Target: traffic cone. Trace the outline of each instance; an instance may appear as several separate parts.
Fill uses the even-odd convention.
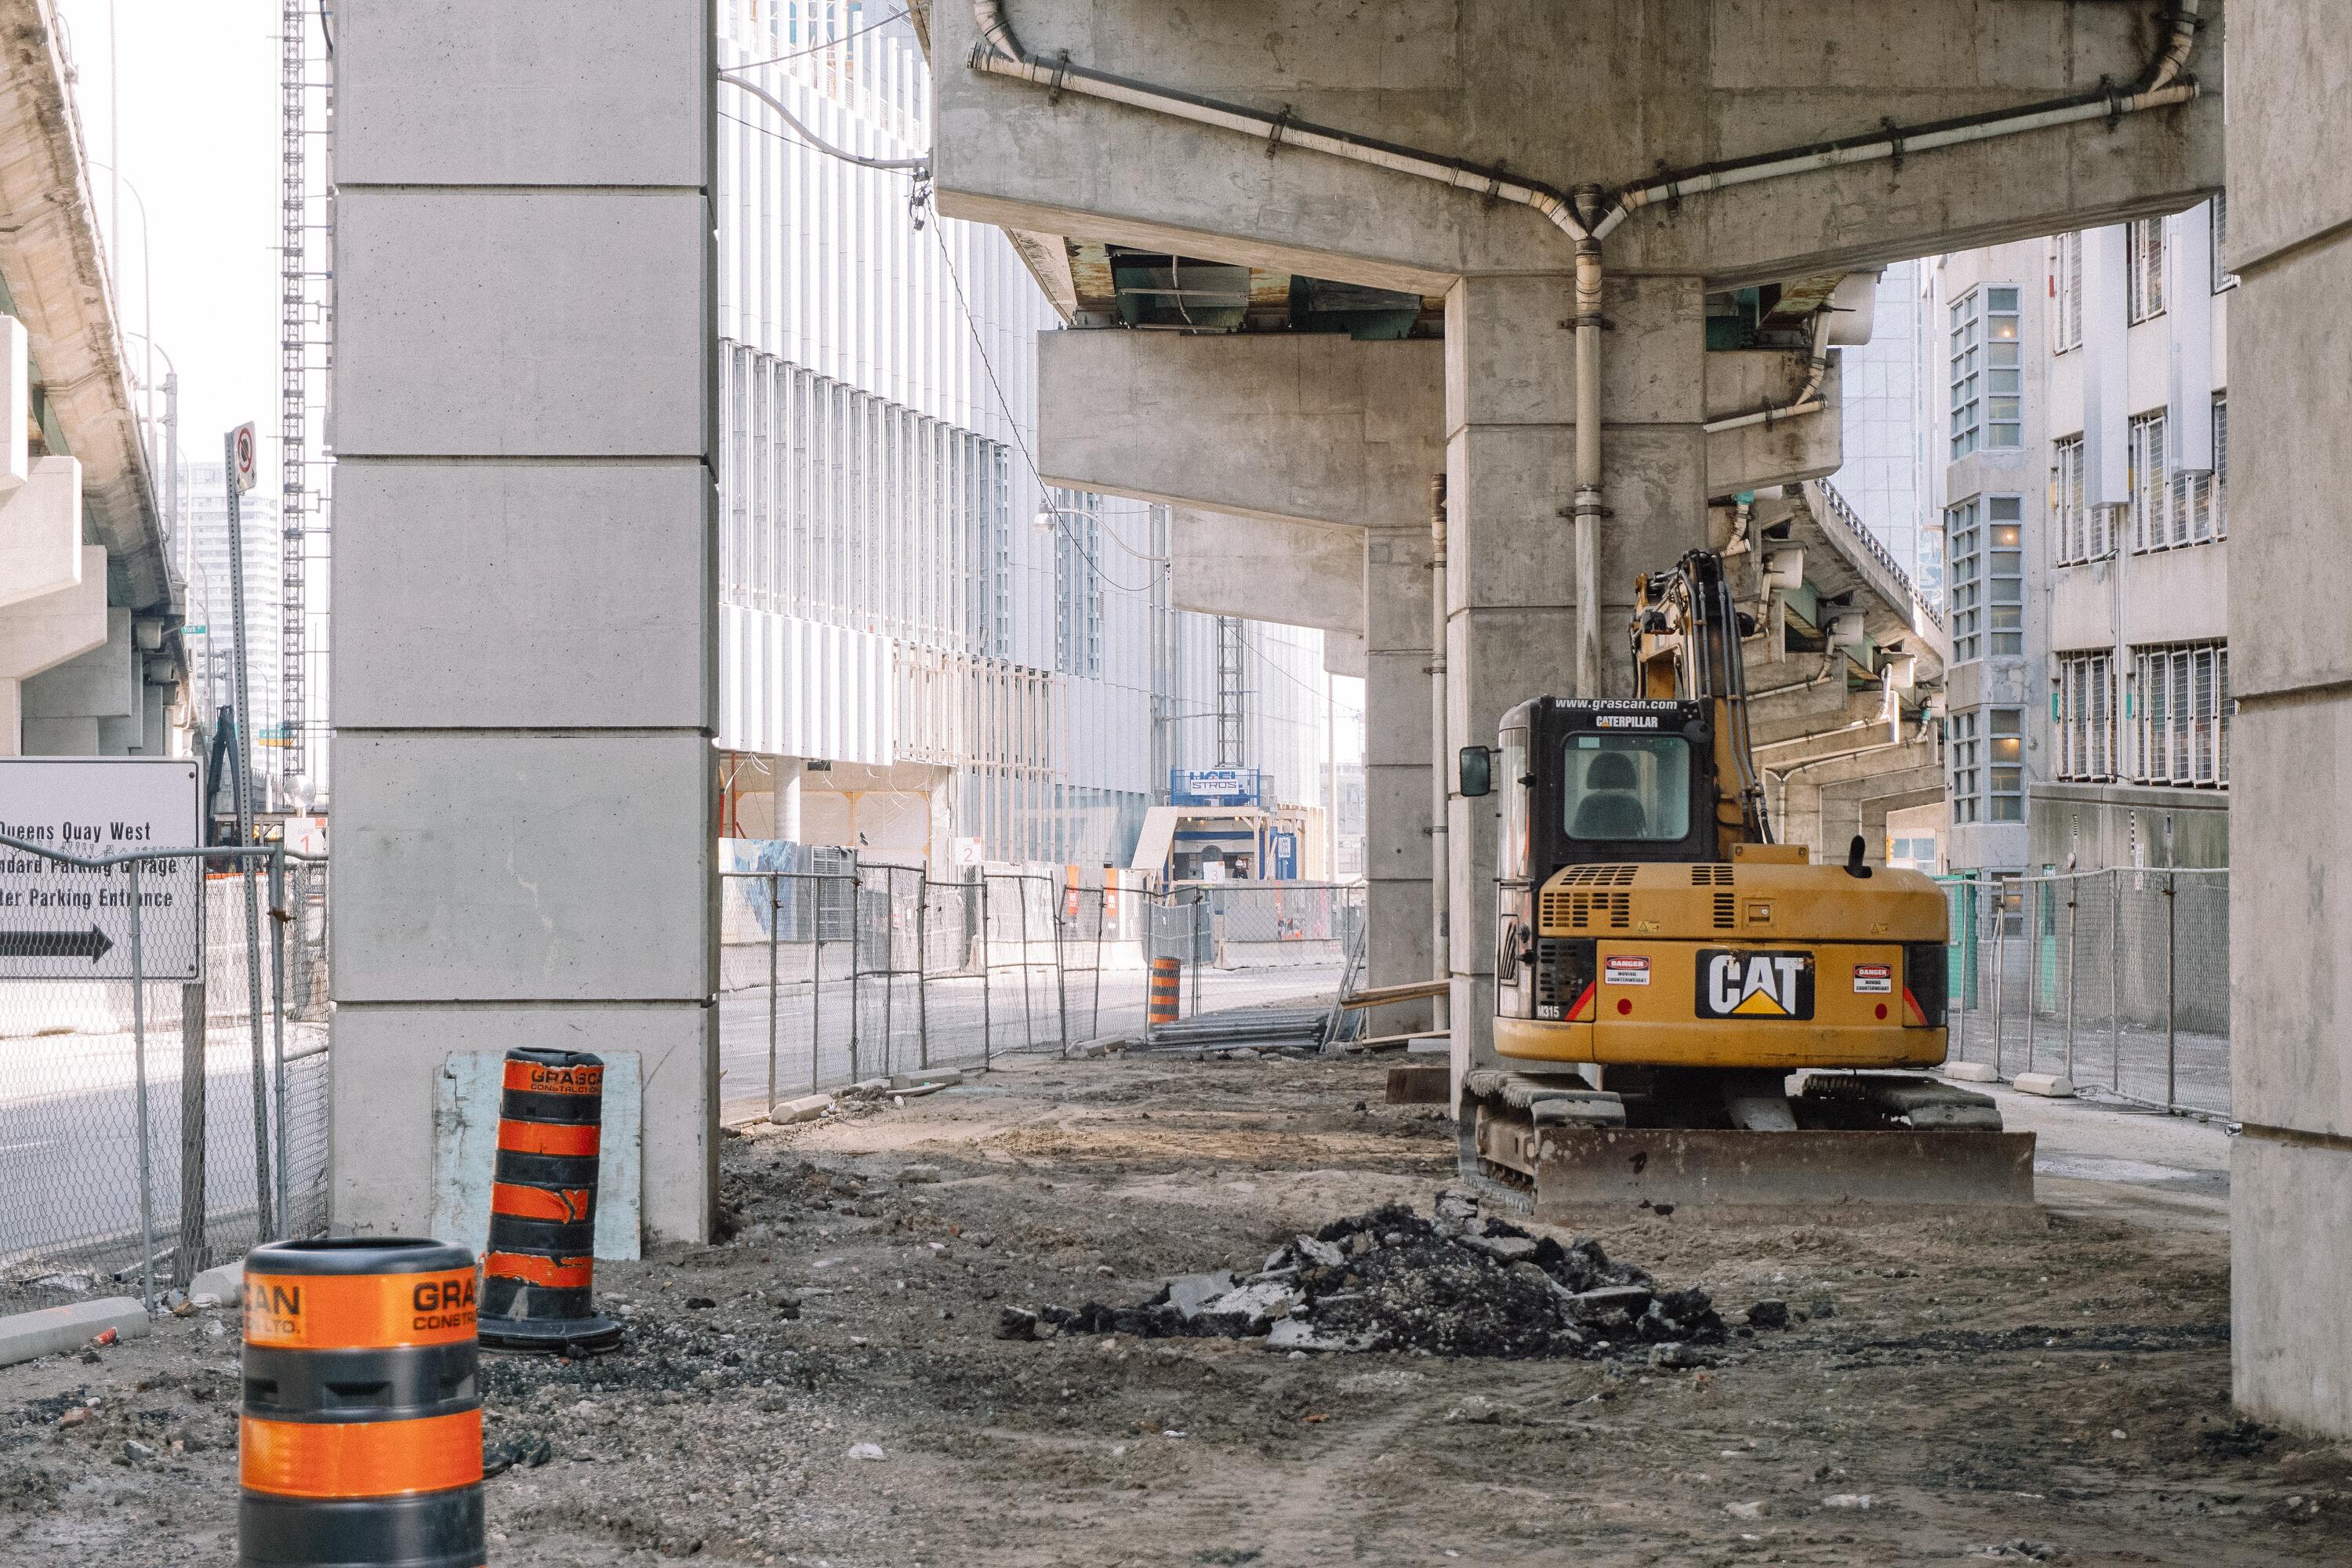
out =
[[[593,1311],[593,1243],[604,1068],[601,1058],[586,1053],[517,1048],[505,1057],[488,1248],[484,1257],[479,1342],[498,1349],[582,1353],[612,1349],[622,1338],[621,1325]]]

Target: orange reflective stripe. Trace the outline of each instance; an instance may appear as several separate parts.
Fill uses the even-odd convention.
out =
[[[599,1152],[600,1126],[593,1124],[550,1123],[502,1120],[499,1125],[497,1146],[499,1150],[526,1153],[567,1156],[595,1156]]]
[[[477,1331],[477,1275],[468,1271],[357,1276],[274,1275],[249,1271],[245,1275],[244,1323],[246,1342],[262,1347],[309,1350],[395,1347],[455,1343],[473,1340]]]
[[[536,1063],[508,1060],[504,1065],[503,1088],[509,1089],[557,1095],[600,1095],[604,1069],[601,1065],[558,1068]]]
[[[1907,984],[1902,992],[1905,1007],[1905,1026],[1916,1027],[1927,1026],[1924,1010]]]
[[[317,1499],[375,1498],[446,1490],[479,1483],[482,1479],[482,1415],[478,1410],[400,1421],[342,1424],[284,1422],[240,1416],[239,1479],[244,1488],[273,1495]]]
[[[499,1183],[492,1186],[492,1213],[514,1217],[575,1224],[589,1217],[594,1202],[593,1189],[549,1189]]]
[[[484,1268],[487,1275],[554,1289],[586,1288],[593,1284],[593,1258],[549,1258],[532,1254],[493,1251],[484,1257]]]

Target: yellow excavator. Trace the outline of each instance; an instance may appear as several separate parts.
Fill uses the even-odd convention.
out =
[[[1719,556],[1703,550],[1639,581],[1632,632],[1635,698],[1528,700],[1503,716],[1496,747],[1465,747],[1458,762],[1463,795],[1498,795],[1496,1066],[1473,1068],[1460,1084],[1460,1149],[1464,1176],[1530,1197],[1537,1213],[1591,1204],[2032,1203],[2032,1134],[2005,1132],[1993,1100],[1925,1075],[1946,1059],[1948,902],[1920,872],[1867,865],[1859,836],[1843,863],[1812,864],[1804,847],[1774,844],[1750,748],[1739,609]]]

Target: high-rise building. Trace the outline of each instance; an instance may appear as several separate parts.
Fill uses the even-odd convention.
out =
[[[1951,656],[1947,736],[1952,868],[2003,870],[2226,865],[2231,700],[2227,629],[2227,304],[2233,282],[2220,264],[2227,206],[2221,197],[2179,215],[1948,256],[1931,265],[1926,293],[1942,332],[1923,362],[1947,408],[1929,498],[1945,532]]]
[[[1060,323],[1002,230],[937,216],[918,166],[930,142],[929,73],[906,24],[854,4],[817,6],[720,0],[720,65],[746,83],[719,88],[719,551],[722,834],[932,855],[1125,864],[1150,805],[1165,799],[1171,771],[1239,764],[1266,774],[1267,803],[1324,809],[1336,763],[1322,732],[1334,707],[1360,710],[1360,696],[1334,699],[1318,632],[1249,623],[1221,641],[1217,621],[1171,607],[1165,508],[1044,487],[1034,468],[1034,336]]]
[[[174,543],[174,563],[184,577],[188,621],[186,632],[194,708],[206,724],[230,702],[234,679],[231,569],[225,465],[217,462],[184,464],[184,521],[181,537]],[[244,572],[248,679],[257,779],[278,773],[268,761],[280,742],[282,542],[278,499],[259,487],[239,497]]]
[[[1874,295],[1872,328],[1867,343],[1839,349],[1843,464],[1829,483],[1933,603],[1936,599],[1920,553],[1923,460],[1919,383],[1922,375],[1918,261],[1891,265],[1880,274]]]

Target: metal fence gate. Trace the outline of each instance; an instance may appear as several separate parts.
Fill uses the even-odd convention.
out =
[[[212,1263],[237,1256],[259,1241],[323,1234],[329,1208],[328,864],[274,847],[164,851],[83,858],[3,837],[7,848],[85,875],[94,898],[128,901],[134,912],[128,952],[105,953],[107,978],[78,978],[70,963],[32,978],[0,979],[0,1310],[40,1306],[132,1289],[150,1305]],[[194,952],[193,979],[151,977],[150,953]],[[170,880],[198,889],[194,898],[158,903],[156,887]]]
[[[2228,870],[2116,868],[2092,872],[1944,879],[1951,910],[1950,1026],[1953,1058],[1986,1063],[2008,1079],[2021,1072],[2054,1072],[2113,1096],[2172,1110],[2226,1115],[2231,1109]]]

